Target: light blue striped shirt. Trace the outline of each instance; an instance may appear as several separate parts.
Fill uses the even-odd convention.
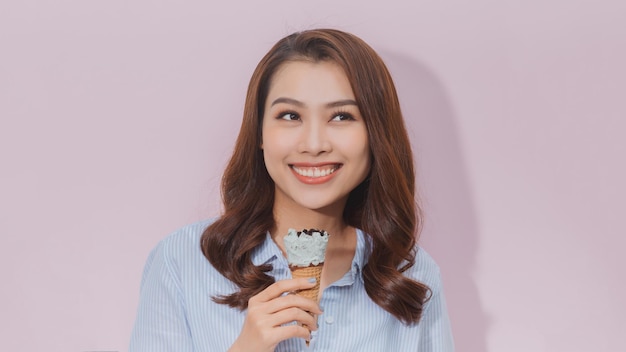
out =
[[[246,312],[213,302],[211,296],[228,294],[237,290],[237,286],[217,272],[203,255],[200,248],[200,236],[210,221],[203,221],[183,228],[162,240],[151,253],[146,264],[141,284],[138,312],[130,343],[130,352],[174,352],[227,351],[239,334],[244,321]],[[357,246],[351,269],[344,277],[327,287],[322,294],[320,304],[325,313],[318,317],[319,327],[308,348],[303,339],[293,338],[281,342],[274,351],[395,351],[450,352],[454,350],[452,336],[438,266],[422,248],[417,253],[415,265],[404,274],[431,287],[433,296],[425,305],[421,321],[411,326],[405,325],[373,302],[365,292],[361,270],[367,261],[370,245],[369,236],[357,229]],[[269,273],[278,280],[292,278],[287,262],[281,251],[268,234],[266,241],[253,252],[252,259],[255,265],[271,263],[274,269]]]

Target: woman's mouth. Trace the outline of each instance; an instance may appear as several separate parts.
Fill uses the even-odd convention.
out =
[[[329,164],[312,166],[304,165],[298,165],[290,164],[290,168],[291,168],[298,179],[303,182],[309,184],[316,184],[325,182],[329,180],[334,174],[337,170],[341,168],[342,164]]]

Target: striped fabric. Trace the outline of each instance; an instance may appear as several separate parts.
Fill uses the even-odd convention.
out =
[[[232,293],[238,288],[216,271],[202,254],[199,246],[201,234],[210,221],[205,221],[187,226],[162,240],[151,253],[146,264],[141,284],[138,312],[130,343],[130,352],[156,352],[227,351],[238,335],[246,313],[212,301],[212,296]],[[422,320],[416,325],[406,326],[371,301],[365,292],[361,274],[361,269],[367,261],[369,243],[367,235],[357,229],[357,247],[351,270],[341,279],[330,286],[323,292],[320,303],[324,313],[318,317],[319,327],[308,348],[302,339],[288,339],[279,344],[275,351],[398,351],[449,352],[454,350],[452,336],[447,313],[438,266],[424,250],[419,250],[416,259],[416,264],[404,274],[428,285],[434,293],[431,300],[426,304]],[[291,278],[287,262],[280,250],[268,234],[265,242],[252,255],[254,264],[271,263],[275,269],[270,273],[278,280]]]

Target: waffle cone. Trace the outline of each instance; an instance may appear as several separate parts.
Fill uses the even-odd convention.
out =
[[[315,286],[309,289],[300,290],[296,292],[296,294],[313,300],[316,302],[318,301],[319,295],[321,277],[321,273],[323,268],[323,263],[316,266],[300,267],[290,267],[292,275],[292,278],[315,278],[316,282]],[[306,346],[308,347],[311,341],[306,340]],[[307,327],[306,324],[302,326]]]
[[[323,263],[316,266],[300,267],[291,267],[292,278],[315,278],[316,282],[315,286],[309,289],[301,290],[295,293],[298,295],[309,298],[317,302],[318,300],[320,287],[321,277],[321,273],[323,268]]]

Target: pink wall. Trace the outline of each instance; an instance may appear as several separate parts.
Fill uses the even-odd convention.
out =
[[[238,128],[247,80],[262,54],[279,38],[293,30],[329,26],[351,31],[368,41],[385,58],[397,82],[418,157],[427,221],[422,242],[442,266],[458,352],[625,351],[626,297],[623,217],[625,193],[626,77],[626,3],[622,1],[403,1],[290,1],[231,3],[143,1],[5,1],[0,6],[0,278],[0,351],[126,351],[137,302],[140,275],[147,254],[157,241],[179,226],[216,214],[219,208],[218,181]]]

